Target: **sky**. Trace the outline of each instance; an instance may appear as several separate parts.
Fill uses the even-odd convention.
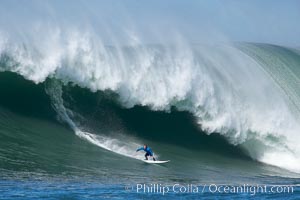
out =
[[[36,34],[44,34],[44,31],[59,27],[63,31],[74,29],[92,31],[100,37],[103,41],[108,43],[113,40],[125,43],[130,39],[132,40],[136,39],[146,43],[168,41],[180,37],[190,42],[200,43],[210,41],[216,42],[229,41],[238,41],[267,43],[290,46],[300,46],[300,0],[150,0],[31,0],[1,0],[0,7],[0,31],[9,34],[24,35],[31,33],[37,27],[44,29],[33,33]]]

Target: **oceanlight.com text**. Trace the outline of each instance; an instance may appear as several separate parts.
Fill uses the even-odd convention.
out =
[[[237,185],[232,185],[210,184],[199,185],[193,184],[181,184],[177,183],[169,185],[167,183],[166,185],[162,184],[158,184],[152,183],[154,184],[138,184],[129,186],[125,186],[125,189],[132,192],[148,194],[158,194],[165,195],[169,193],[182,194],[186,193],[195,194],[207,193],[216,194],[247,194],[251,195],[262,194],[276,194],[283,193],[292,194],[296,186],[290,185],[258,185],[260,184],[254,185],[247,184]]]

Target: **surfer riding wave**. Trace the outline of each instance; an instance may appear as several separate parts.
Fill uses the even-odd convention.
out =
[[[141,147],[136,150],[136,152],[141,151],[142,150],[146,152],[145,156],[145,160],[148,160],[148,156],[151,156],[154,162],[155,160],[156,162],[155,156],[154,158],[152,149],[145,144],[143,144],[145,145]]]

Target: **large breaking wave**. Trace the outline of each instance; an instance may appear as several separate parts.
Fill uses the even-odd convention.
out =
[[[188,111],[195,117],[200,128],[208,134],[216,132],[222,135],[233,145],[241,145],[253,159],[298,172],[300,171],[300,149],[298,144],[300,127],[299,121],[300,99],[300,54],[295,50],[283,47],[263,44],[235,44],[203,45],[191,44],[181,41],[172,45],[142,45],[137,42],[127,46],[121,45],[108,46],[103,44],[100,39],[89,34],[81,34],[74,32],[67,34],[57,31],[44,41],[30,42],[23,42],[13,41],[9,37],[1,36],[0,41],[0,71],[9,71],[17,73],[36,83],[44,82],[48,77],[65,84],[69,83],[95,91],[110,91],[117,94],[117,100],[124,108],[130,108],[136,105],[148,106],[151,110],[169,112],[172,107],[180,111]],[[81,130],[72,117],[73,113],[65,107],[60,89],[48,84],[46,90],[58,115],[81,137],[97,145],[112,151],[118,151],[120,140],[116,138],[98,138],[92,134]],[[127,150],[124,145],[126,156],[131,149]]]

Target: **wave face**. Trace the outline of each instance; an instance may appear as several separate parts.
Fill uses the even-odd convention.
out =
[[[125,155],[136,157],[130,154],[138,142],[130,144],[121,139],[104,136],[97,136],[89,131],[88,125],[81,124],[83,114],[75,111],[70,104],[65,102],[62,86],[69,84],[88,89],[93,92],[102,91],[115,94],[113,100],[125,108],[131,108],[137,105],[145,106],[154,111],[161,111],[168,112],[174,108],[178,111],[185,111],[192,114],[199,127],[208,134],[218,133],[233,145],[240,145],[253,159],[300,173],[300,149],[298,144],[300,127],[299,121],[300,101],[300,54],[295,50],[283,47],[263,44],[248,44],[192,45],[181,42],[175,45],[144,45],[135,44],[128,46],[106,46],[91,35],[70,34],[66,37],[58,32],[48,39],[37,44],[12,42],[9,38],[2,37],[0,44],[0,71],[10,71],[21,75],[36,84],[46,82],[46,92],[50,97],[51,103],[58,117],[70,126],[78,136],[106,149]]]

